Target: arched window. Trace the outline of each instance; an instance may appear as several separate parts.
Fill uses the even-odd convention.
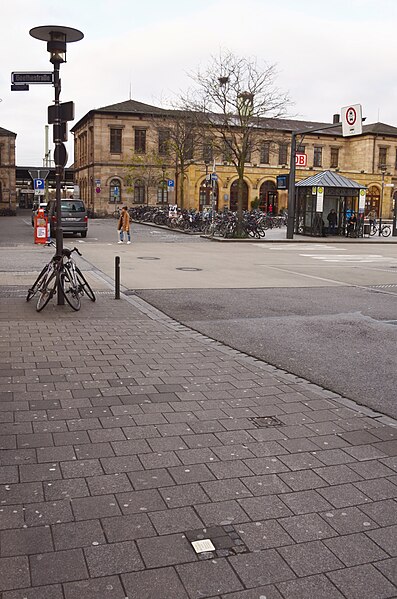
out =
[[[218,196],[219,198],[218,184],[215,180],[215,182],[207,181],[205,178],[200,185],[199,194],[199,210],[202,211],[205,205],[206,206],[212,207],[212,197],[211,193],[212,189],[212,182],[214,185],[213,189],[214,193],[214,197],[215,209],[218,210]]]
[[[269,212],[274,215],[278,214],[278,195],[275,183],[271,181],[266,181],[260,186],[259,197],[260,202],[258,207],[265,212]]]
[[[120,203],[122,202],[121,193],[121,181],[118,179],[113,179],[110,181],[109,188],[109,202],[112,203]]]
[[[167,181],[168,180],[164,179],[159,182],[157,189],[157,203],[160,204],[168,204],[168,188]]]
[[[0,180],[0,203],[3,202],[3,192],[2,183]]]
[[[379,219],[380,213],[380,192],[379,188],[373,185],[368,188],[366,195],[365,216],[370,212],[375,212]]]
[[[136,204],[144,204],[145,202],[145,188],[144,181],[140,179],[136,179],[134,182],[134,191],[133,202]]]
[[[230,190],[230,211],[237,211],[238,205],[238,180],[235,180],[232,184]],[[248,207],[248,187],[247,183],[243,180],[243,196],[242,209],[247,211]]]

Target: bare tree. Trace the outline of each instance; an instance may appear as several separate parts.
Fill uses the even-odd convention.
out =
[[[176,203],[182,208],[184,208],[185,200],[185,181],[187,170],[193,159],[193,153],[198,137],[198,130],[196,120],[189,111],[175,109],[171,111],[167,117],[166,125],[167,129],[166,154],[165,159],[170,162],[174,160],[175,174]],[[157,128],[161,131],[162,125],[157,123]]]
[[[238,231],[241,235],[244,175],[246,163],[250,161],[251,152],[256,149],[259,141],[263,142],[264,118],[279,118],[286,115],[290,102],[288,94],[279,90],[275,85],[276,72],[275,65],[260,66],[255,59],[239,57],[230,52],[224,52],[218,57],[213,57],[207,68],[191,76],[196,85],[189,95],[181,100],[185,110],[189,110],[197,118],[197,126],[211,132],[213,147],[219,152],[228,153],[229,160],[235,166],[238,176]]]
[[[160,181],[162,186],[164,183],[165,171],[166,167],[163,158],[153,151],[144,155],[134,154],[127,166],[127,184],[131,191],[133,191],[135,181],[139,180],[143,182],[145,189],[146,203],[149,204],[150,192],[151,189],[156,189],[156,194]]]

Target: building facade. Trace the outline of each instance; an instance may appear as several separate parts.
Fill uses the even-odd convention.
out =
[[[170,133],[180,113],[148,105],[132,100],[89,111],[72,129],[74,136],[74,162],[75,182],[90,211],[99,215],[113,213],[116,204],[136,205],[181,204],[181,185],[183,179],[183,208],[201,209],[210,204],[210,188],[207,175],[212,171],[215,163],[217,178],[215,186],[215,201],[218,209],[228,208],[234,210],[237,205],[237,173],[226,152],[215,151],[211,145],[211,132],[201,135],[200,141],[193,144],[186,158],[186,166],[182,176],[176,156],[169,143]],[[297,166],[296,179],[301,180],[324,170],[332,170],[366,187],[366,213],[373,210],[384,218],[392,218],[394,203],[394,184],[397,191],[397,128],[383,123],[364,125],[362,135],[343,138],[341,125],[336,123],[334,128],[321,130],[327,123],[270,118],[261,120],[256,136],[257,141],[246,164],[243,190],[244,208],[251,208],[253,202],[264,210],[276,213],[287,208],[287,190],[277,189],[277,176],[289,173],[291,132],[311,129],[320,130],[297,138],[299,153],[307,155],[307,166]]]
[[[15,150],[16,134],[12,132],[0,127],[0,214],[10,214],[15,212],[16,208],[16,175]]]

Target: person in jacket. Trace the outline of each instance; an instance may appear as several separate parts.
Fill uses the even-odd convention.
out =
[[[328,222],[329,224],[328,229],[328,233],[332,235],[336,235],[337,218],[337,214],[335,210],[331,209],[327,217]]]
[[[130,220],[127,206],[123,206],[120,217],[118,223],[118,227],[120,239],[118,243],[123,243],[125,236],[127,237],[127,244],[131,244],[130,229]]]

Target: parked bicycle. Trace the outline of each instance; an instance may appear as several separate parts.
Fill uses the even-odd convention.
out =
[[[33,297],[37,295],[36,311],[42,311],[56,293],[59,288],[63,296],[72,309],[78,311],[81,306],[81,298],[85,293],[92,301],[96,301],[96,297],[92,289],[72,257],[72,253],[75,252],[81,256],[81,254],[76,247],[71,250],[64,248],[61,256],[56,254],[52,258],[48,264],[43,268],[33,285],[28,291],[26,301],[30,301]]]
[[[389,225],[385,224],[380,227],[380,235],[384,237],[387,237],[391,235],[391,228]],[[374,224],[370,227],[369,234],[370,236],[374,236],[379,233],[379,226],[378,224]]]

